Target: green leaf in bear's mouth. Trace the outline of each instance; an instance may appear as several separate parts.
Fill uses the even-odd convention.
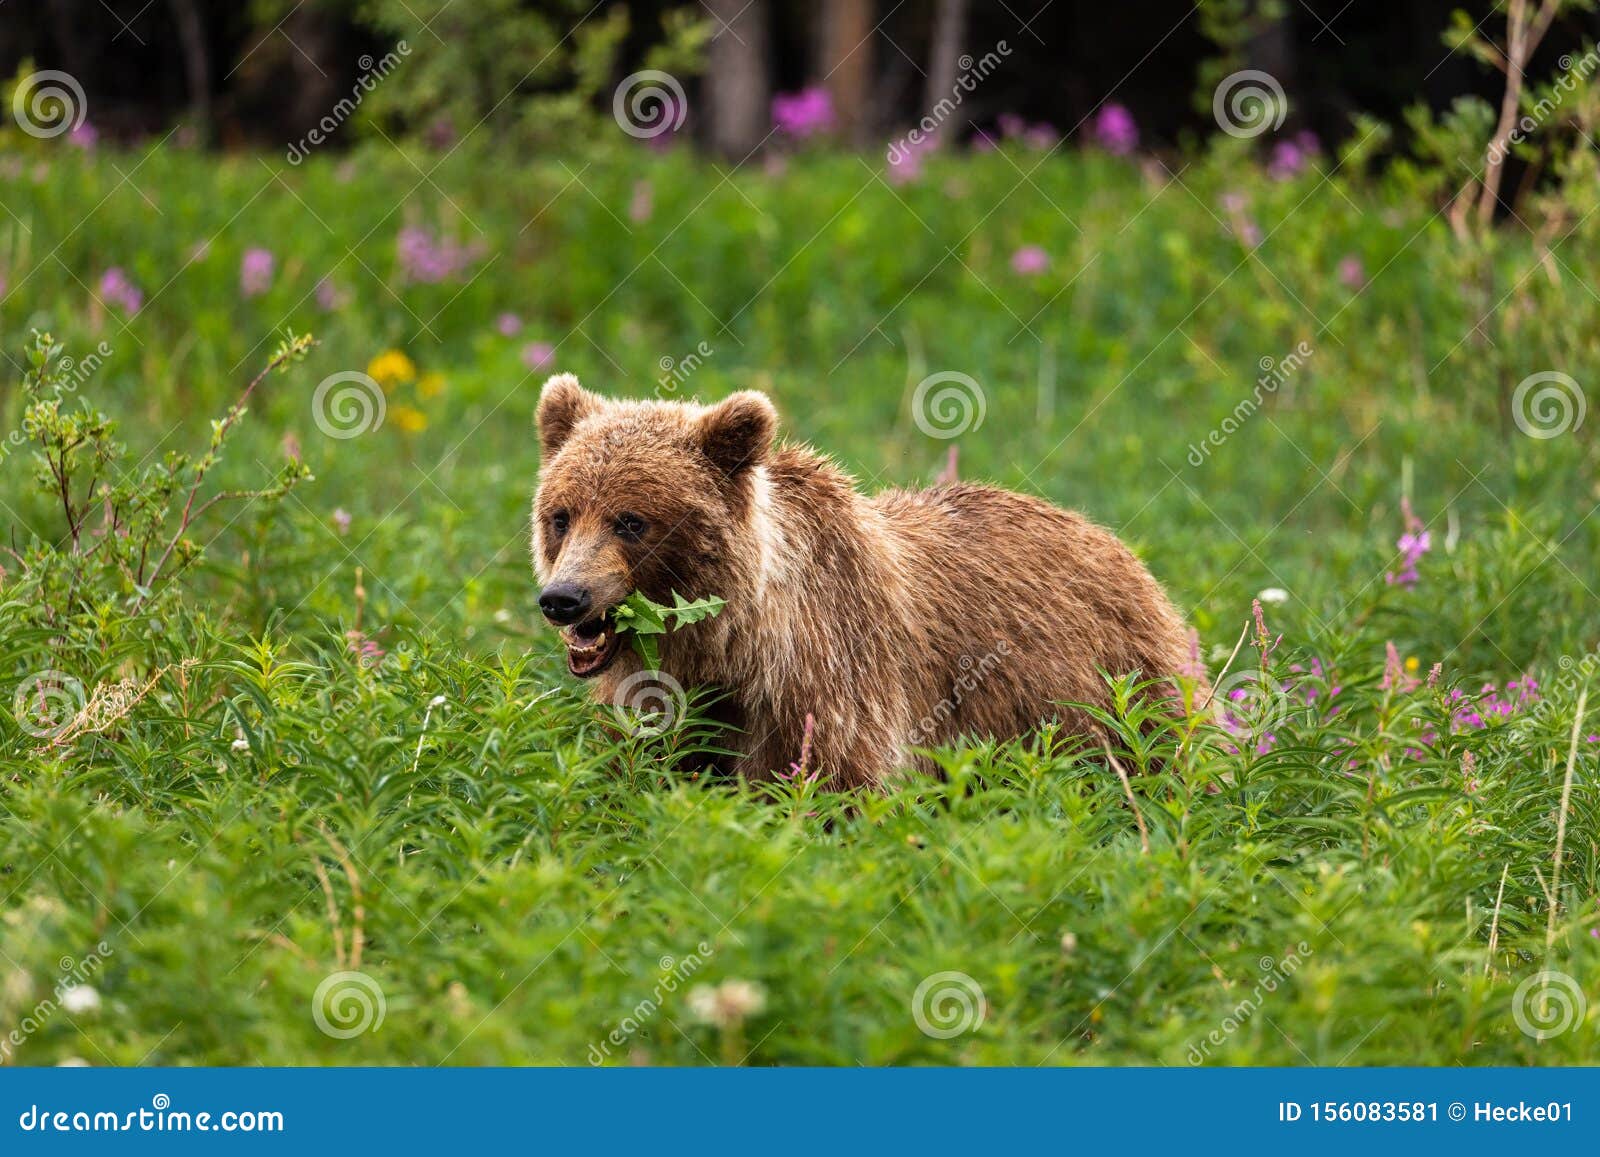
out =
[[[654,602],[638,591],[634,591],[610,612],[616,633],[629,635],[633,646],[648,670],[659,670],[659,651],[655,636],[665,634],[679,627],[717,616],[726,605],[725,599],[715,596],[691,601],[672,591],[673,604],[669,606]]]

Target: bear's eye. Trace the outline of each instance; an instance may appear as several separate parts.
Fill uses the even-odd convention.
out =
[[[625,512],[617,516],[615,523],[616,534],[631,541],[637,541],[642,538],[648,527],[646,522],[637,515],[630,512]]]
[[[553,532],[558,536],[563,536],[567,532],[569,524],[569,514],[564,510],[560,510],[551,515],[551,524]]]

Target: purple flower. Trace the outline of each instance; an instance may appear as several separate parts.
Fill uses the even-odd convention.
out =
[[[271,284],[274,271],[274,259],[271,253],[264,248],[252,247],[246,251],[242,258],[240,270],[240,292],[247,298],[257,296],[267,291]]]
[[[524,346],[521,352],[521,360],[530,370],[538,370],[544,368],[553,360],[555,351],[551,344],[541,341],[535,341]]]
[[[402,229],[397,238],[397,255],[402,275],[409,281],[426,284],[433,284],[452,279],[480,257],[483,250],[481,244],[463,247],[449,240],[438,238],[424,228],[411,226]]]
[[[509,338],[517,335],[523,327],[523,322],[516,314],[509,312],[503,312],[496,318],[496,329],[501,335]]]
[[[1024,276],[1036,275],[1044,272],[1049,267],[1049,258],[1045,250],[1036,245],[1025,245],[1015,251],[1010,262],[1013,271]]]
[[[344,536],[348,534],[352,521],[350,513],[340,506],[333,511],[331,517],[339,535]]]
[[[1024,132],[1023,137],[1024,143],[1035,149],[1044,150],[1052,147],[1060,140],[1060,135],[1054,127],[1047,123],[1039,123],[1031,126]]]
[[[72,128],[68,135],[68,142],[77,148],[87,151],[94,150],[99,138],[99,132],[89,120],[85,119]]]
[[[318,281],[315,291],[315,298],[320,309],[326,312],[334,312],[342,308],[348,302],[348,296],[327,276]]]
[[[994,138],[980,129],[976,131],[971,143],[972,150],[976,152],[988,152],[993,151],[998,147]]]
[[[385,651],[377,642],[367,637],[359,630],[353,629],[346,632],[347,647],[357,658],[359,665],[364,668],[374,667],[384,657]]]
[[[1096,117],[1091,132],[1096,143],[1113,155],[1124,156],[1134,151],[1139,143],[1139,135],[1136,123],[1130,111],[1121,104],[1111,103],[1103,106]]]
[[[131,315],[138,312],[143,303],[143,293],[128,278],[120,267],[111,267],[103,274],[99,284],[99,297],[108,304],[119,308],[124,312]]]
[[[1431,536],[1420,519],[1415,516],[1408,498],[1402,498],[1402,513],[1405,529],[1395,545],[1400,553],[1400,567],[1398,571],[1386,573],[1385,580],[1388,585],[1398,585],[1409,588],[1415,585],[1420,578],[1415,565],[1431,548]]]
[[[1341,285],[1354,290],[1361,290],[1365,285],[1367,280],[1364,266],[1360,258],[1354,255],[1347,255],[1338,262],[1337,273],[1338,280]]]
[[[930,136],[917,141],[909,140],[892,144],[887,152],[888,178],[891,184],[902,185],[915,180],[921,175],[923,156],[937,149],[937,139]]]
[[[1026,131],[1026,123],[1021,116],[1011,113],[1002,113],[996,120],[1002,137],[1008,139],[1020,136]]]
[[[1278,180],[1286,180],[1300,173],[1310,159],[1320,153],[1320,142],[1314,133],[1302,131],[1289,140],[1276,142],[1268,168],[1269,175]]]
[[[834,126],[834,110],[829,92],[820,86],[810,86],[795,93],[781,93],[774,96],[771,103],[771,116],[777,130],[799,138],[805,138],[820,132],[830,131]]]

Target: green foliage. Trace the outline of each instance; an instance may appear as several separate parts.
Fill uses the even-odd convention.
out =
[[[610,96],[622,44],[631,29],[628,8],[616,4],[592,19],[593,5],[573,0],[531,8],[517,0],[482,0],[466,6],[447,0],[362,0],[359,11],[377,33],[410,46],[404,83],[377,85],[363,114],[392,134],[407,134],[452,143],[463,134],[493,139],[499,147],[546,147],[592,141],[611,114]],[[711,25],[687,8],[667,10],[661,21],[665,39],[654,47],[647,67],[672,69],[679,78],[695,75]]]
[[[311,472],[295,457],[286,462],[271,485],[253,490],[220,490],[196,502],[253,390],[271,373],[303,358],[314,343],[308,337],[288,336],[222,419],[212,421],[209,443],[198,459],[172,450],[141,471],[115,437],[115,422],[80,398],[77,410],[63,404],[111,353],[104,343],[80,363],[63,356],[63,347],[48,335],[34,330],[27,353],[28,371],[22,382],[22,429],[33,444],[36,487],[59,505],[64,526],[58,537],[38,536],[11,556],[21,565],[18,593],[53,625],[99,607],[119,604],[136,613],[200,557],[201,549],[187,534],[212,508],[223,502],[251,501],[267,512]]]
[[[654,602],[636,590],[612,611],[614,630],[626,634],[648,670],[658,670],[660,664],[657,644],[654,637],[717,615],[726,605],[725,600],[716,596],[690,601],[673,591],[673,605],[667,606]]]
[[[817,153],[727,173],[672,150],[512,162],[450,157],[422,183],[407,157],[383,145],[268,171],[257,158],[57,149],[7,185],[0,348],[33,359],[0,380],[4,541],[55,576],[88,566],[69,601],[7,553],[0,581],[0,1030],[22,1023],[50,996],[61,962],[103,944],[98,1009],[46,1015],[4,1059],[21,1063],[812,1063],[1581,1063],[1595,1057],[1597,1015],[1542,1041],[1517,1027],[1518,984],[1549,967],[1593,990],[1600,973],[1596,674],[1594,419],[1555,438],[1525,436],[1508,411],[1517,383],[1539,370],[1600,382],[1600,233],[1592,218],[1539,245],[1512,230],[1485,251],[1499,291],[1479,297],[1448,227],[1405,181],[1314,169],[1277,180],[1240,153],[1199,156],[1177,176],[1090,152],[930,157],[920,180],[890,189],[853,158]],[[959,474],[1043,494],[1117,529],[1189,612],[1233,727],[1153,714],[1131,681],[1113,689],[1114,767],[1054,728],[1023,742],[977,740],[933,753],[943,775],[870,795],[833,792],[799,751],[770,785],[707,781],[701,756],[725,742],[698,691],[671,727],[624,728],[565,674],[561,642],[539,622],[526,551],[538,381],[561,368],[606,394],[715,398],[752,386],[772,393],[789,438],[814,441],[875,489],[932,481],[952,446],[919,430],[909,398],[928,373],[960,369],[984,388],[984,420],[957,438]],[[103,515],[83,498],[97,461],[125,463],[164,550],[205,461],[199,498],[260,489],[286,459],[316,473],[280,495],[224,505],[143,600],[118,566],[74,559],[60,495],[39,484],[66,452],[91,531]],[[320,335],[296,374],[263,380],[220,441],[169,473],[159,458],[199,414],[225,413],[285,323]],[[493,257],[439,284],[402,277],[393,250],[402,222],[485,241]],[[924,1034],[910,1012],[920,982],[955,970],[982,988],[982,1026],[948,1039]],[[353,438],[326,432],[311,383],[365,368],[379,381],[387,416]],[[317,1027],[318,989],[336,971],[364,972],[386,999],[382,1026],[345,1038]],[[1392,583],[1405,496],[1433,535],[1414,587]],[[1205,440],[1302,340],[1315,351],[1219,444]],[[695,989],[744,980],[765,992],[740,1022],[706,1016]],[[253,244],[273,247],[277,274],[261,294],[239,292],[239,262]],[[112,264],[148,292],[135,314],[91,292]],[[1498,716],[1487,692],[1532,673],[1538,700]],[[1269,588],[1266,646],[1238,642],[1253,596]],[[1030,243],[1050,255],[1045,273],[1018,275],[1009,258]],[[1276,987],[1248,1017],[1237,1011],[1270,972]],[[28,432],[31,411],[53,431],[48,452]]]

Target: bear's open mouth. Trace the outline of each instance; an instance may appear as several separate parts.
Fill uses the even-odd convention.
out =
[[[609,612],[563,629],[560,633],[567,650],[568,669],[575,677],[586,678],[598,675],[610,665],[620,650],[621,637],[611,625]]]

